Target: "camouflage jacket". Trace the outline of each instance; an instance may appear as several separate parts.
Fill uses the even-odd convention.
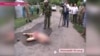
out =
[[[51,16],[51,11],[52,13],[51,6],[49,4],[48,6],[44,6],[43,10],[46,17],[47,16]]]

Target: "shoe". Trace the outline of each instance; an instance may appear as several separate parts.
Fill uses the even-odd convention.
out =
[[[61,25],[64,27],[66,25]]]
[[[29,22],[32,22],[32,20],[29,20]]]
[[[48,29],[51,29],[49,26]]]
[[[42,28],[45,30],[46,28],[47,27]]]
[[[68,25],[67,28],[69,27]]]

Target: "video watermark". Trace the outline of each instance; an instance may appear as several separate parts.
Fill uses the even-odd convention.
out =
[[[84,53],[84,49],[59,49],[59,53]]]
[[[58,51],[54,51],[54,54],[59,53],[84,53],[85,52],[84,49],[77,49],[73,48],[67,49],[64,48],[60,49]]]

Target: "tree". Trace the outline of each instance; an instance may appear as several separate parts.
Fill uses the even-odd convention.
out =
[[[45,0],[28,0],[28,2],[32,4],[36,4],[44,1]]]
[[[82,1],[84,0],[68,0],[69,3],[77,3]]]
[[[57,4],[57,5],[61,3],[63,1],[61,0],[48,0],[51,2],[49,3],[56,4]]]

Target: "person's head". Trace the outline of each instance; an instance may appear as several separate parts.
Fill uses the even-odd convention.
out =
[[[63,4],[66,5],[66,2]]]
[[[44,5],[47,6],[48,4],[48,0],[44,0]]]
[[[44,6],[48,6],[49,3],[47,2],[43,3],[46,5]]]
[[[72,3],[70,3],[70,6],[72,6]]]
[[[75,6],[77,6],[76,2],[74,5]]]

